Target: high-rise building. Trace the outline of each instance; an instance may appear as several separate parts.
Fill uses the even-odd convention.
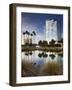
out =
[[[53,39],[57,41],[58,40],[57,27],[57,21],[54,21],[53,19],[51,20],[46,20],[46,29],[45,34],[46,32],[45,36],[46,35],[45,37],[48,42],[48,43]]]

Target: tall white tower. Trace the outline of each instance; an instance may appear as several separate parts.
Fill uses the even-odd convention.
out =
[[[57,41],[58,37],[57,32],[57,21],[51,20],[46,20],[46,30],[45,34],[46,32],[45,36],[46,34],[46,39],[48,42],[48,43],[53,39]]]

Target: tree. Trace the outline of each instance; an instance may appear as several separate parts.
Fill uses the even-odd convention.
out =
[[[31,32],[30,36],[31,34],[31,45],[32,43],[32,38],[33,34]]]
[[[56,41],[53,39],[49,42],[50,45],[54,45]]]
[[[42,46],[43,42],[40,40],[38,43],[38,45]]]
[[[26,35],[28,35],[26,36],[26,44],[29,44],[29,35],[31,34],[28,31],[25,32],[26,33]],[[27,36],[28,36],[28,37]]]
[[[62,38],[57,42],[59,43],[63,43],[63,38]]]
[[[34,40],[35,42],[35,37],[34,36],[36,36],[36,35],[35,31],[32,32],[33,34]]]
[[[25,43],[25,34],[27,33],[23,32],[24,38],[24,45]]]
[[[35,35],[36,35],[35,31],[31,32]]]
[[[43,40],[43,46],[47,46],[48,44],[49,43],[45,40]]]

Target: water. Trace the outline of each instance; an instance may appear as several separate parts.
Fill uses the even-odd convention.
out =
[[[22,77],[27,76],[36,76],[51,75],[62,75],[63,73],[63,55],[55,52],[49,52],[41,51],[35,50],[37,51],[30,51],[22,52],[22,56],[21,54],[22,58]]]

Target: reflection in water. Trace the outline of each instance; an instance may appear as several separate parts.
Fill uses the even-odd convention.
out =
[[[32,55],[32,51],[27,51],[26,50],[25,55],[29,56],[27,55]]]
[[[63,54],[56,53],[52,52],[53,53],[49,52],[45,52],[36,50],[37,51],[30,51],[22,52],[22,77],[33,76],[38,76],[53,75],[62,75],[63,73]]]
[[[52,60],[55,58],[55,55],[53,54],[48,55],[50,56]]]
[[[38,55],[40,58],[43,57],[48,57],[48,55],[46,53],[42,52],[43,53],[39,53]]]
[[[44,65],[41,69],[41,73],[43,73],[45,75],[58,75],[62,74],[61,68],[62,69],[59,63],[54,61],[49,61],[48,63],[44,64]]]
[[[40,52],[38,55],[41,59],[42,55]]]

